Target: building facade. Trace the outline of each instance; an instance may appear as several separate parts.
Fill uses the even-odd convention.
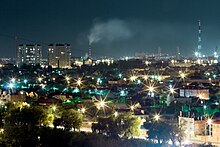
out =
[[[17,66],[19,67],[23,65],[23,64],[32,65],[41,64],[42,56],[42,49],[41,45],[37,44],[20,44],[17,49]]]
[[[182,97],[198,97],[200,99],[208,100],[209,98],[209,89],[204,87],[192,86],[186,86],[180,89],[180,91],[179,96]]]
[[[71,61],[70,63],[71,57],[71,48],[70,44],[50,44],[48,47],[48,64],[54,68],[70,68],[71,66]]]

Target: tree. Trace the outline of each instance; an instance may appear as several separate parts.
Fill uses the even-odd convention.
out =
[[[77,111],[73,109],[67,109],[69,110],[65,110],[63,111],[61,119],[63,120],[63,126],[64,126],[66,130],[71,130],[69,129],[73,128],[75,132],[75,129],[80,129],[81,123],[82,125],[83,118],[82,114]]]
[[[169,140],[169,129],[170,129],[167,125],[166,123],[162,122],[154,121],[156,122],[145,123],[144,125],[147,130],[148,128],[148,138],[152,140],[153,140],[157,139],[159,144],[164,143]]]
[[[138,136],[141,122],[142,121],[138,119],[138,117],[132,115],[132,113],[123,113],[125,114],[120,114],[120,115],[116,117],[112,115],[113,116],[104,117],[100,117],[98,118],[98,122],[97,124],[93,124],[92,127],[93,132],[97,132],[103,134],[113,137],[118,138],[119,136],[127,138],[128,137],[134,136]]]
[[[37,136],[38,128],[40,124],[42,113],[41,109],[40,109],[37,107],[33,107],[31,108],[27,106],[25,106],[21,108],[20,107],[10,110],[5,118],[4,133],[4,138],[10,147],[11,146],[36,146],[38,139],[37,141]]]
[[[148,138],[152,140],[153,140],[157,139],[159,144],[163,143],[167,143],[170,139],[172,141],[173,145],[176,145],[177,141],[181,147],[181,143],[184,137],[183,130],[182,132],[181,126],[173,125],[164,122],[158,121],[154,122],[148,122],[144,124],[145,128],[148,129]]]
[[[120,115],[119,115],[117,119],[117,122],[119,122],[121,129],[121,135],[124,137],[138,136],[139,134],[139,132],[141,124],[141,120],[137,117],[133,115],[131,114],[133,113],[125,113]]]

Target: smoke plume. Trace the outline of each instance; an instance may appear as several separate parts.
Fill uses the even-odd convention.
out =
[[[99,22],[95,23],[93,27],[91,28],[90,33],[88,36],[90,46],[92,43],[96,43],[100,41],[112,42],[116,40],[122,40],[130,38],[132,35],[131,31],[125,22],[121,20],[117,19],[113,19],[106,22]]]

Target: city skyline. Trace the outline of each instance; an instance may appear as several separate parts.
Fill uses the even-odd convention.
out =
[[[163,0],[151,1],[139,1],[138,3],[130,0],[126,1],[122,0],[118,1],[114,0],[105,2],[98,0],[92,1],[72,1],[68,0],[62,1],[26,1],[28,0],[19,1],[13,0],[9,1],[1,0],[0,19],[2,20],[0,24],[1,31],[0,32],[1,56],[8,57],[16,57],[16,44],[21,44],[38,43],[42,45],[44,58],[47,52],[47,46],[52,43],[70,43],[72,47],[72,56],[83,56],[87,51],[91,42],[93,56],[97,57],[104,56],[114,57],[125,56],[130,56],[135,54],[135,52],[141,52],[156,53],[157,48],[160,47],[162,53],[173,54],[178,46],[180,49],[180,53],[185,56],[191,56],[197,47],[197,41],[198,31],[197,20],[201,18],[202,32],[202,53],[210,55],[213,53],[216,46],[220,46],[220,42],[218,38],[219,31],[218,27],[220,23],[218,11],[218,6],[219,2],[215,0],[211,2],[202,2],[198,0],[193,1],[173,0],[168,2]]]

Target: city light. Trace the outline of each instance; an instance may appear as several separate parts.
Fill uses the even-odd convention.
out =
[[[41,82],[42,80],[41,76],[40,78],[39,76],[38,81]]]
[[[66,76],[65,78],[67,82],[70,80],[70,77]]]
[[[77,82],[76,82],[78,86],[81,86],[82,82],[80,78],[78,78]]]
[[[181,79],[185,79],[186,78],[186,74],[183,72],[181,71],[179,72],[180,74]]]
[[[86,109],[83,107],[82,109],[81,107],[81,112],[84,113],[85,113]]]
[[[100,106],[100,107],[104,108],[105,106],[105,101],[103,100],[101,100],[99,104]]]
[[[148,78],[148,75],[144,75],[144,80],[148,80],[149,76]]]
[[[170,88],[170,93],[174,94],[173,93],[175,92],[174,88]]]
[[[122,78],[122,74],[120,72],[118,76],[120,77],[118,78]]]
[[[11,81],[12,82],[14,83],[16,80],[15,78],[12,78]]]
[[[25,85],[28,81],[26,78],[24,81]]]
[[[130,77],[130,79],[133,83],[137,78],[137,76],[134,76],[134,75]]]
[[[0,134],[3,134],[4,133],[4,129],[2,127],[0,130]]]
[[[171,85],[169,85],[169,92],[170,94],[174,94],[175,92],[175,88]]]
[[[132,105],[130,107],[131,111],[134,111],[135,107],[136,106]]]
[[[14,84],[13,83],[9,83],[8,86],[10,89],[14,88]]]
[[[158,114],[157,113],[154,117],[154,118],[157,122],[160,118],[160,115]]]
[[[56,111],[57,107],[54,105],[53,107],[52,105],[52,110],[55,111]]]
[[[197,51],[194,53],[197,58],[199,55],[199,53]]]
[[[210,125],[212,124],[212,119],[209,118],[207,121],[207,124]]]
[[[152,92],[154,91],[154,87],[153,86],[149,86],[149,91]]]
[[[114,112],[114,116],[117,117],[118,116],[118,112],[116,112],[118,111]]]

